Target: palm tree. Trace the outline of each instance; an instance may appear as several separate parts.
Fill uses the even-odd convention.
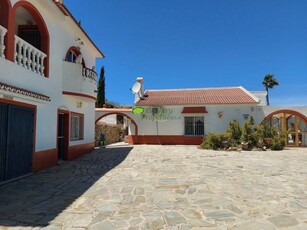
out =
[[[265,88],[267,93],[266,97],[267,103],[268,106],[269,104],[269,98],[268,89],[272,89],[275,86],[279,85],[279,82],[275,79],[273,74],[267,74],[267,76],[266,74],[262,83]]]

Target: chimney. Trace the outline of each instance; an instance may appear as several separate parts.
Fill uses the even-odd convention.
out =
[[[136,81],[140,83],[141,87],[138,93],[135,94],[135,102],[136,102],[140,100],[144,97],[144,81],[142,77],[137,77]]]

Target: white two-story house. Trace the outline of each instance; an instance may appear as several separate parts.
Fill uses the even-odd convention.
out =
[[[94,148],[94,129],[95,121],[94,114],[96,95],[96,77],[95,66],[96,58],[103,58],[104,56],[65,6],[61,0],[0,0],[0,182],[5,181],[56,165],[59,160],[70,160],[89,152]]]

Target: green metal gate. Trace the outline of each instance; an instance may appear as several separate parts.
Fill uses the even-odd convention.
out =
[[[13,105],[8,104],[0,103],[0,182],[21,176],[30,173],[32,170],[32,156],[33,152],[34,130],[34,109],[30,108]]]

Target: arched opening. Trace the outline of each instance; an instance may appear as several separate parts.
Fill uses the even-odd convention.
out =
[[[280,110],[272,113],[267,116],[264,120],[270,122],[271,126],[272,125],[279,131],[285,132],[286,136],[286,145],[288,146],[299,147],[307,147],[307,117],[300,113],[296,111],[292,110]]]
[[[120,116],[121,116],[128,119],[128,143],[131,144],[137,144],[138,128],[138,127],[135,121],[129,116],[123,113],[119,112],[110,112],[103,115],[101,115],[97,120],[96,118],[95,124],[97,124],[101,119],[111,115],[115,115],[115,119],[117,120],[117,117]]]
[[[85,69],[86,65],[84,59],[80,50],[80,48],[73,46],[69,48],[67,52],[65,57],[65,61],[69,62],[82,64],[82,65]]]
[[[0,57],[4,57],[7,56],[7,51],[8,39],[7,32],[9,25],[9,17],[11,10],[11,4],[9,0],[0,0]]]
[[[24,1],[20,1],[15,4],[13,8],[14,21],[12,30],[14,31],[15,39],[13,60],[18,64],[23,66],[31,70],[47,77],[49,76],[49,60],[50,38],[48,30],[45,22],[43,18],[39,12],[31,3]]]

